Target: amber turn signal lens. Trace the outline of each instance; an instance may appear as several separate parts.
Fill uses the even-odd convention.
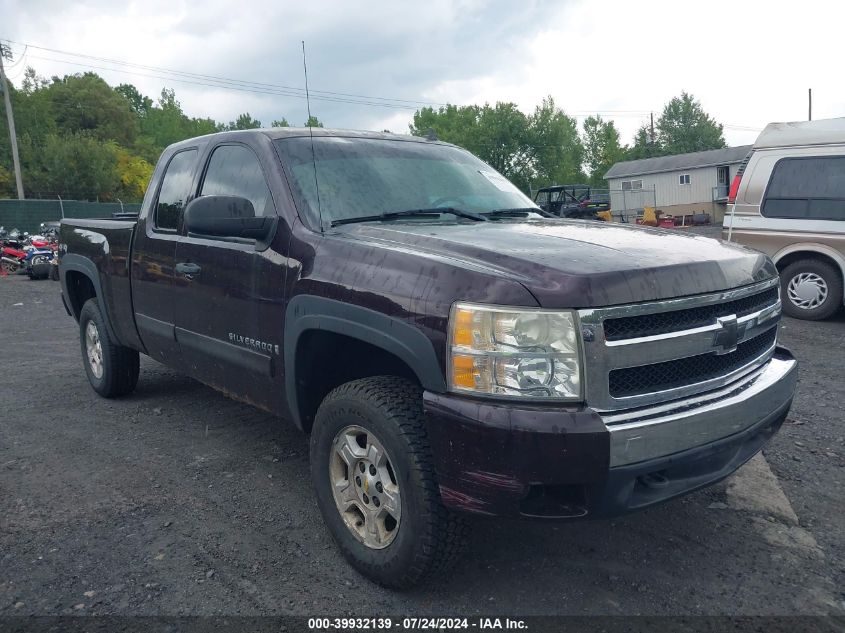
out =
[[[475,360],[473,356],[457,355],[452,356],[452,384],[456,387],[471,389],[476,388],[476,377]]]
[[[469,347],[473,344],[473,312],[469,310],[460,308],[455,311],[455,319],[453,333],[453,345]]]

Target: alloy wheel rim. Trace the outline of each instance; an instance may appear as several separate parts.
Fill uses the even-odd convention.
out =
[[[383,549],[392,543],[398,532],[401,520],[401,496],[395,469],[389,456],[382,443],[369,431],[359,426],[351,425],[339,430],[332,443],[329,467],[330,482],[336,506],[347,527],[359,542],[372,549]]]
[[[792,277],[789,282],[787,288],[787,293],[792,304],[801,309],[808,310],[816,308],[820,306],[826,301],[828,294],[828,286],[824,279],[820,276],[811,272],[803,272]]]
[[[98,329],[93,321],[89,321],[86,327],[85,335],[86,353],[89,365],[94,376],[99,379],[103,374],[103,361],[102,346]]]

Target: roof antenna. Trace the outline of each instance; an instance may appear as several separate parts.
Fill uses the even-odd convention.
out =
[[[308,84],[305,43],[302,39],[302,51],[306,98],[308,118],[307,122],[308,126],[311,146],[312,157],[312,161],[314,172],[316,198],[317,198],[318,213],[320,220],[320,231],[324,231],[321,208],[321,204],[319,192],[318,177],[314,145],[312,122],[312,117],[310,107],[310,96]]]

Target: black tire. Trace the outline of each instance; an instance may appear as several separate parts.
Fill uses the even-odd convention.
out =
[[[96,299],[92,298],[85,303],[81,311],[79,322],[81,347],[84,367],[90,383],[94,390],[103,397],[110,398],[118,397],[131,393],[136,387],[139,375],[140,365],[139,353],[135,350],[119,345],[111,339]],[[89,323],[93,324],[101,347],[100,360],[100,375],[98,376],[92,363],[89,359],[86,340]]]
[[[433,573],[446,571],[458,558],[465,542],[465,521],[444,507],[440,498],[423,417],[421,388],[406,380],[396,377],[382,376],[353,381],[336,388],[323,401],[316,415],[310,443],[311,473],[319,507],[331,534],[346,560],[363,575],[379,584],[396,589],[410,588]],[[352,424],[374,434],[389,455],[400,491],[401,519],[390,544],[381,549],[373,549],[357,538],[346,524],[334,500],[329,461],[334,458],[334,439],[341,430]]]
[[[53,265],[51,266],[50,275],[50,280],[55,281],[59,281],[60,279],[58,266],[57,265]]]
[[[794,318],[809,320],[820,320],[825,319],[835,314],[842,305],[843,299],[843,280],[838,270],[833,265],[818,259],[809,258],[796,261],[785,267],[780,274],[783,311],[787,315]],[[790,295],[790,282],[802,275],[813,275],[821,279],[826,287],[827,294],[824,300],[818,305],[814,307],[800,307]]]

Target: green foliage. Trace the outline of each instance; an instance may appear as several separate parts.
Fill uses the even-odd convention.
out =
[[[244,130],[261,128],[262,126],[261,121],[253,118],[247,111],[246,113],[240,114],[235,121],[229,123],[225,129],[230,130]]]
[[[530,153],[532,158],[533,174],[531,185],[533,189],[555,184],[570,184],[584,181],[582,166],[584,155],[584,147],[579,137],[576,119],[568,116],[556,106],[553,99],[549,95],[529,118],[529,132],[528,136]]]
[[[708,115],[702,108],[700,103],[690,94],[682,92],[680,96],[674,98],[665,106],[661,115],[656,124],[660,144],[665,154],[677,154],[722,148],[726,146],[723,134],[723,127]]]
[[[578,134],[576,121],[557,108],[550,96],[530,115],[523,114],[515,104],[498,102],[493,106],[463,106],[447,105],[436,110],[430,107],[423,108],[415,113],[410,129],[411,133],[418,136],[426,136],[432,133],[439,139],[464,147],[495,168],[526,192],[550,184],[567,183],[584,179],[581,169],[583,150]]]
[[[682,92],[680,96],[672,98],[664,107],[662,113],[655,122],[654,139],[649,125],[643,125],[638,129],[632,145],[626,153],[626,160],[630,160],[724,148],[726,145],[723,134],[723,127],[705,112],[698,101],[690,94]]]
[[[140,118],[145,117],[153,107],[153,100],[141,94],[135,86],[130,84],[121,84],[114,88],[115,92],[123,96],[127,101],[133,113]]]
[[[158,156],[166,146],[185,139],[225,130],[243,130],[262,127],[247,111],[227,124],[186,115],[173,89],[163,89],[156,102],[129,83],[111,87],[93,72],[46,79],[27,67],[20,90],[10,86],[10,96],[15,113],[25,191],[28,196],[62,197],[140,202]],[[586,118],[581,136],[575,119],[565,114],[549,96],[528,115],[511,103],[423,108],[414,114],[410,132],[421,137],[433,133],[438,138],[466,148],[498,170],[526,192],[546,185],[588,182],[594,186],[604,186],[603,175],[618,160],[725,147],[721,126],[708,116],[692,96],[684,92],[666,105],[656,123],[653,144],[648,126],[639,129],[630,148],[621,147],[615,125],[596,116]],[[0,196],[15,196],[9,136],[0,133]],[[323,127],[322,121],[312,115],[304,126]],[[286,117],[273,120],[272,127],[289,127]],[[0,117],[5,118],[4,106],[0,99]]]
[[[656,142],[652,141],[650,128],[644,124],[638,130],[635,136],[632,144],[625,153],[625,160],[633,160],[663,155],[661,146]]]
[[[10,94],[15,114],[25,192],[27,196],[56,196],[106,200],[119,198],[125,202],[141,201],[155,163],[165,146],[184,139],[220,131],[224,126],[209,118],[192,118],[185,114],[173,90],[163,90],[157,103],[129,83],[112,88],[93,72],[46,80],[30,67],[25,71],[20,91],[10,86]],[[15,192],[8,135],[0,134],[0,196],[14,196]],[[247,114],[241,116],[235,124],[241,129],[261,125]],[[5,120],[5,111],[0,100],[0,114]]]
[[[612,121],[604,121],[599,115],[586,117],[583,126],[584,161],[589,177],[588,183],[593,187],[600,188],[607,188],[607,182],[604,178],[604,174],[618,161],[623,160],[624,150],[620,144],[620,138],[617,129]]]
[[[45,88],[49,96],[57,129],[65,133],[86,133],[101,140],[113,140],[122,145],[131,145],[136,139],[139,129],[138,121],[125,97],[111,89],[105,81],[95,74],[90,72],[79,75],[71,75],[60,78],[54,78],[51,84]]]
[[[64,198],[81,198],[105,200],[112,200],[120,190],[120,177],[116,169],[119,147],[112,141],[102,141],[85,132],[74,132],[60,136],[53,133],[45,137],[43,146],[33,144],[28,136],[21,145],[22,159],[28,167],[25,180],[28,191],[52,197],[58,195]]]

